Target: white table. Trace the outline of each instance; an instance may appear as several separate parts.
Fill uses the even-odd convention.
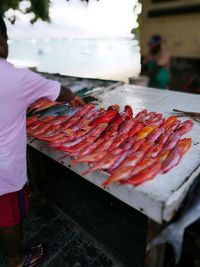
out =
[[[200,173],[200,123],[194,121],[194,126],[193,130],[183,137],[192,137],[193,141],[192,146],[185,156],[177,166],[166,174],[158,175],[151,181],[147,182],[140,186],[136,187],[129,185],[111,185],[108,189],[104,189],[117,198],[132,207],[140,211],[157,223],[161,224],[165,221],[170,221],[173,217],[180,206],[183,199],[194,181]],[[124,85],[112,91],[104,92],[102,95],[98,96],[101,100],[99,107],[106,107],[113,104],[119,104],[122,110],[126,104],[131,105],[136,113],[143,109],[147,109],[150,111],[155,111],[161,113],[166,117],[170,116],[173,109],[176,109],[200,112],[200,95],[189,94],[165,90],[145,88],[132,85]],[[37,140],[31,143],[31,139],[28,140],[29,144],[36,149],[65,166],[78,174],[88,168],[87,164],[83,163],[73,166],[69,164],[70,159],[60,160],[58,159],[64,154],[48,147],[44,147],[44,143]],[[103,172],[95,172],[81,177],[100,187],[102,182],[107,176],[107,174]]]

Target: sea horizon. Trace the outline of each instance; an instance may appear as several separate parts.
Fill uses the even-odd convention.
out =
[[[42,72],[55,73],[72,76],[92,78],[96,78],[120,80],[126,81],[131,76],[138,76],[140,69],[140,51],[138,41],[133,39],[131,36],[98,37],[90,36],[78,36],[74,37],[70,36],[70,37],[60,39],[44,38],[11,39],[9,42],[10,53],[9,54],[9,61],[18,67],[33,67]]]

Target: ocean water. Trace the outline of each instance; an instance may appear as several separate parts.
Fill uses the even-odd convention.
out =
[[[81,77],[98,78],[121,80],[124,80],[131,76],[137,76],[140,71],[140,50],[137,41],[127,38],[108,38],[104,39],[84,38],[78,38],[74,39],[57,40],[47,39],[38,40],[34,39],[28,40],[13,40],[9,41],[9,46],[10,50],[9,55],[9,60],[17,66],[20,67],[36,67],[40,71]]]

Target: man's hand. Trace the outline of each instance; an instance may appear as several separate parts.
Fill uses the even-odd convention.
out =
[[[67,102],[71,104],[72,106],[72,107],[76,108],[77,107],[84,106],[85,104],[81,97],[77,95],[74,95],[71,90],[62,86],[61,87],[60,94],[58,98],[57,97],[57,101],[63,102]]]
[[[70,105],[71,103],[72,107],[76,108],[77,107],[81,107],[85,105],[85,103],[81,97],[77,95],[76,95],[70,100]]]

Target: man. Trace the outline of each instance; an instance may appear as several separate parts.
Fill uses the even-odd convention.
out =
[[[8,254],[8,267],[18,267],[27,266],[32,267],[38,264],[44,255],[42,244],[32,248],[25,254],[22,249],[22,221],[28,210],[27,166],[26,165],[26,110],[31,103],[42,97],[46,97],[52,100],[65,101],[70,103],[74,107],[85,105],[83,101],[79,96],[76,96],[68,89],[61,87],[59,83],[55,81],[48,80],[35,73],[25,69],[16,69],[6,60],[8,55],[7,34],[6,25],[0,15],[0,240]]]
[[[151,87],[162,89],[167,89],[169,85],[170,81],[169,65],[170,61],[170,56],[167,50],[163,49],[162,42],[162,37],[159,35],[154,35],[150,38],[149,43],[149,53],[147,57],[144,61],[143,64],[143,68],[145,69],[144,74],[145,74],[149,77],[149,81],[148,86]]]

